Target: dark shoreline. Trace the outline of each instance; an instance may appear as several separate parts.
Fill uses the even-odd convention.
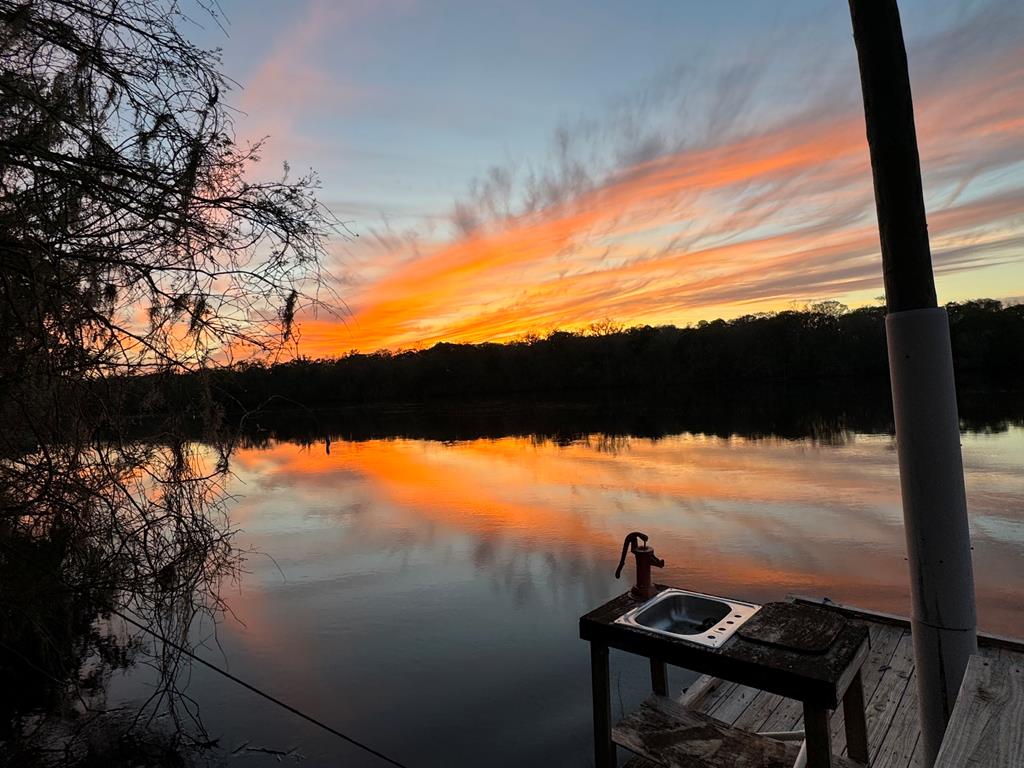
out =
[[[500,398],[324,407],[277,407],[227,417],[228,423],[239,424],[242,444],[256,446],[271,440],[311,444],[334,440],[358,441],[393,438],[424,439],[444,442],[511,437],[527,437],[564,444],[593,435],[658,439],[682,433],[753,439],[807,439],[826,444],[846,441],[852,433],[893,434],[888,382],[876,379],[870,382],[826,382],[813,385],[778,387],[747,387],[685,393],[670,397],[667,393],[591,392],[568,399],[533,398]],[[960,393],[961,429],[968,432],[1003,432],[1011,426],[1024,426],[1024,390],[964,389]]]

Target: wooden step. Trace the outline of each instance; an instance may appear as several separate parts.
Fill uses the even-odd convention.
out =
[[[663,766],[667,768],[792,768],[799,750],[799,742],[783,742],[736,728],[680,704],[667,697],[652,695],[637,710],[618,723],[611,731],[614,743],[632,751],[643,759],[636,766]],[[839,756],[833,756],[833,768],[862,768],[859,764]]]

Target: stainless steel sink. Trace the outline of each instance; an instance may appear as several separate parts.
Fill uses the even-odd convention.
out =
[[[760,605],[676,589],[666,589],[650,600],[621,616],[616,622],[672,637],[711,647],[719,647],[741,626],[759,610]]]

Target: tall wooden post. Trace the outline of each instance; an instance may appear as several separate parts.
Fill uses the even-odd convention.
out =
[[[926,222],[906,53],[896,0],[849,0],[860,70],[880,236],[887,308],[886,327],[913,609],[912,623],[923,748],[927,767],[934,763],[970,655],[977,651],[975,601],[959,430],[947,313],[937,305]]]

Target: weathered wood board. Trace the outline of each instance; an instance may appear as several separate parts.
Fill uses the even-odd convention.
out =
[[[636,711],[615,726],[613,736],[614,742],[636,753],[645,761],[668,768],[791,768],[799,750],[798,743],[778,741],[736,728],[661,696],[653,695]],[[833,757],[833,767],[838,768],[857,768],[858,764],[841,757]]]
[[[1018,768],[1024,765],[1024,665],[1020,656],[1012,657],[1008,654],[1001,654],[996,658],[988,658],[976,655],[971,657],[945,737],[934,768]]]
[[[836,612],[818,609],[810,612],[807,606],[792,603],[772,602],[766,604],[738,630],[737,634],[746,640],[798,652],[820,654],[828,651],[846,624],[846,619]]]
[[[830,605],[832,609],[869,624],[871,649],[862,671],[868,721],[870,755],[888,768],[924,768],[917,714],[911,635],[908,620],[888,615],[877,616],[864,610]],[[748,688],[705,676],[691,690],[695,694],[688,699],[692,706],[737,728],[754,731],[801,729],[803,724],[800,702],[761,690],[750,699]],[[1024,643],[1007,638],[992,638],[982,635],[979,643],[983,657],[1024,668]],[[833,753],[845,755],[844,715],[841,708],[832,715]],[[987,755],[983,753],[972,763],[970,758],[945,764],[941,768],[950,768],[954,765],[975,768],[989,765]],[[1024,713],[1017,709],[1016,722],[1024,732]],[[1018,763],[1008,763],[1024,768],[1024,759],[1017,757]],[[960,726],[954,723],[951,732]]]
[[[613,728],[613,741],[658,764],[674,768],[791,768],[798,752],[798,745],[781,742],[734,728],[678,704],[665,697],[652,696],[636,711]]]

